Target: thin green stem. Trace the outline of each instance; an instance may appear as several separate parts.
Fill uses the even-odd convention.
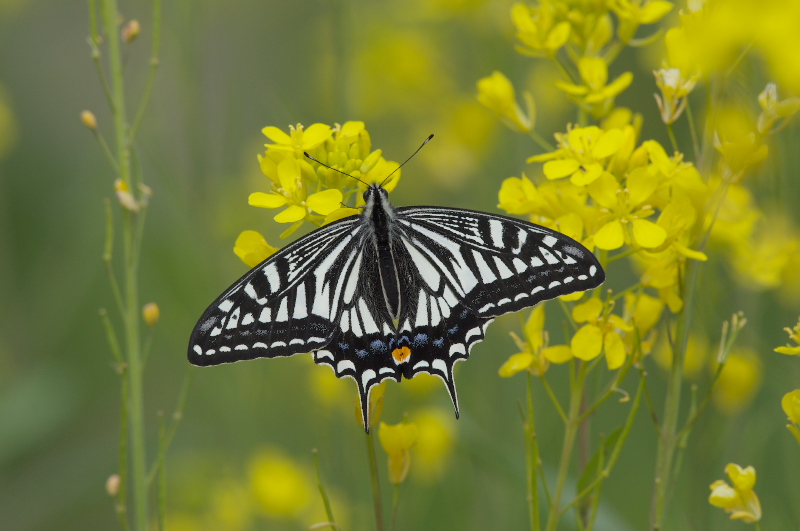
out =
[[[159,471],[158,476],[157,499],[157,515],[160,531],[166,531],[166,480],[165,457],[167,449],[167,438],[165,424],[162,413],[159,419],[159,434],[158,469]]]
[[[312,452],[313,456],[318,489],[320,493],[324,506],[327,518],[331,528],[337,529],[338,527],[335,522],[335,520],[330,503],[330,502],[323,484],[320,472],[318,450],[313,448]]]
[[[537,434],[536,434],[532,387],[532,375],[529,371],[527,374],[527,416],[525,424],[526,462],[530,522],[532,531],[540,531],[540,517],[538,487],[537,480],[540,461]]]
[[[161,23],[161,0],[154,0],[153,17],[153,38],[149,72],[145,90],[136,115],[130,135],[130,141],[133,142],[141,124],[152,90],[159,64],[160,35]]]
[[[97,129],[93,129],[92,132],[99,144],[102,150],[109,162],[113,170],[117,173],[119,172],[119,166],[109,146],[102,135]]]
[[[694,160],[697,161],[700,153],[700,149],[697,132],[696,125],[691,107],[691,103],[687,95],[686,113],[690,131],[692,142],[694,156]]]
[[[577,369],[577,375],[571,377],[570,394],[570,405],[568,418],[565,427],[565,432],[562,447],[556,485],[552,500],[550,504],[549,513],[545,530],[550,531],[556,531],[561,514],[560,504],[569,471],[573,450],[578,432],[581,401],[584,391],[583,386],[586,374],[586,363],[579,363]]]
[[[528,134],[540,148],[546,152],[551,152],[555,150],[555,147],[536,131],[532,129]]]
[[[103,257],[104,264],[117,308],[121,315],[125,314],[124,304],[122,296],[112,265],[114,233],[113,222],[113,216],[110,202],[107,198],[105,201],[105,239]]]
[[[679,148],[678,143],[673,130],[672,124],[668,123],[667,122],[666,126],[669,138],[674,152],[676,152],[680,151]]]
[[[130,531],[130,526],[128,518],[127,496],[128,486],[127,482],[128,477],[128,388],[125,364],[119,366],[119,370],[121,385],[120,416],[120,438],[118,459],[119,463],[120,486],[117,498],[116,512],[124,531]]]
[[[99,313],[103,324],[109,346],[113,356],[119,368],[124,366],[124,361],[121,348],[114,329],[109,317],[107,310],[101,309]]]
[[[554,392],[544,376],[543,375],[540,379],[557,412],[565,424],[567,423],[567,416],[565,412]]]
[[[391,517],[390,526],[390,531],[394,531],[396,527],[396,520],[398,511],[399,503],[399,484],[395,484],[393,491],[393,497]]]
[[[366,433],[366,440],[370,472],[371,486],[373,498],[373,505],[376,529],[378,531],[383,531],[384,527],[382,503],[378,468],[373,435]]]

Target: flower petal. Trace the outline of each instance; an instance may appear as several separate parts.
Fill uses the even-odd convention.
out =
[[[297,205],[289,205],[286,209],[281,212],[274,217],[274,220],[280,223],[292,223],[300,220],[304,218],[307,213],[306,209]]]
[[[587,301],[574,307],[572,311],[572,316],[575,321],[579,323],[584,322],[596,320],[601,315],[603,308],[603,302],[597,297],[593,297]]]
[[[250,267],[254,267],[279,250],[269,245],[263,236],[256,231],[248,230],[242,232],[237,239],[234,248],[234,253],[246,264]]]
[[[567,362],[573,358],[572,350],[566,345],[558,345],[545,348],[541,351],[541,355],[549,361],[558,364]]]
[[[249,205],[264,208],[277,208],[283,206],[287,203],[287,198],[281,195],[274,193],[269,194],[261,192],[257,192],[250,194],[248,201]]]
[[[609,370],[614,370],[620,367],[624,364],[626,356],[625,347],[622,339],[616,332],[606,333],[604,340],[604,348],[607,365]]]
[[[607,223],[595,234],[594,239],[596,246],[601,249],[608,250],[613,250],[621,247],[624,242],[624,237],[622,225],[619,220],[613,220]]]
[[[570,175],[580,168],[580,163],[575,159],[563,159],[559,160],[555,160],[547,162],[543,165],[543,170],[546,177],[551,180],[562,178]]]
[[[587,361],[595,358],[601,353],[603,345],[603,335],[601,330],[598,326],[591,324],[587,324],[578,330],[571,340],[571,348],[573,355],[577,358]]]
[[[326,216],[341,207],[343,197],[341,191],[337,189],[329,189],[311,194],[306,201],[309,208],[315,212]]]
[[[292,141],[290,136],[279,128],[273,126],[269,126],[262,129],[262,133],[266,136],[271,140],[277,144],[286,145],[290,145]]]
[[[536,357],[531,352],[520,352],[509,357],[509,359],[502,365],[498,371],[499,376],[506,378],[510,377],[531,367]]]
[[[644,248],[654,248],[663,244],[666,238],[667,233],[664,229],[651,221],[640,219],[636,219],[632,221],[633,236],[635,241]]]

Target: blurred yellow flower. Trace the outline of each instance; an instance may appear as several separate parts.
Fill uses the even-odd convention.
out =
[[[788,424],[787,427],[800,444],[800,389],[797,389],[784,395],[781,402],[782,408],[786,414],[791,424]]]
[[[788,344],[785,346],[775,348],[774,351],[780,353],[790,355],[800,355],[800,317],[797,324],[791,329],[787,327],[783,329],[788,333],[790,338],[796,345],[793,346]]]
[[[246,486],[235,481],[227,480],[214,485],[211,495],[210,506],[210,516],[216,528],[234,531],[249,528],[253,515],[252,499],[247,490]]]
[[[767,158],[769,151],[760,134],[757,134],[756,126],[748,116],[738,108],[726,108],[718,111],[715,122],[715,129],[714,146],[721,155],[720,165],[722,178],[726,182],[738,182],[748,171]]]
[[[267,449],[259,452],[251,458],[248,467],[250,482],[250,489],[254,498],[257,508],[267,516],[278,518],[293,518],[299,515],[308,505],[313,494],[313,488],[309,474],[293,461],[278,451]]]
[[[762,365],[758,356],[754,350],[739,348],[732,351],[729,355],[712,394],[713,403],[718,410],[727,415],[736,415],[748,407],[752,401],[762,382]]]
[[[246,230],[241,233],[237,238],[234,248],[234,253],[247,265],[252,268],[264,261],[267,258],[279,250],[268,244],[264,237],[256,231]]]
[[[512,21],[517,31],[516,36],[520,43],[516,48],[520,53],[535,57],[553,57],[559,49],[567,43],[570,35],[570,23],[565,20],[557,20],[557,13],[559,6],[553,0],[543,0],[536,6],[530,6],[519,3],[513,6],[511,12]]]
[[[710,485],[711,493],[709,497],[709,503],[716,507],[723,508],[732,520],[739,519],[746,523],[755,523],[761,519],[761,508],[759,499],[753,489],[756,482],[756,470],[751,466],[742,469],[739,465],[731,463],[725,467],[725,471],[731,481],[732,485],[723,480],[718,480]]]
[[[642,0],[616,0],[608,4],[617,16],[619,21],[618,34],[620,41],[624,44],[629,43],[634,37],[636,32],[640,25],[645,24],[652,24],[659,21],[671,11],[673,4],[664,0],[645,0],[644,4]]]
[[[758,96],[758,102],[762,109],[757,121],[757,131],[762,134],[770,133],[772,128],[780,118],[784,121],[776,127],[776,131],[780,129],[788,123],[788,119],[800,112],[800,98],[796,97],[792,97],[778,101],[777,88],[776,83],[768,83],[765,88]]]
[[[406,478],[410,469],[411,457],[410,451],[417,441],[418,435],[418,429],[415,424],[403,422],[395,425],[389,425],[381,421],[380,424],[378,434],[382,446],[388,455],[389,480],[396,485],[401,484]]]
[[[529,133],[535,127],[535,103],[531,94],[527,91],[523,93],[525,99],[527,112],[523,112],[516,101],[514,87],[508,78],[499,71],[494,71],[491,76],[481,78],[477,83],[478,94],[477,98],[479,102],[495,113],[505,125],[514,131],[522,133]]]
[[[704,337],[694,334],[690,335],[684,359],[683,376],[688,379],[694,379],[698,377],[706,366],[710,354],[708,342]],[[672,346],[666,337],[662,336],[653,352],[653,359],[661,369],[667,371],[671,370],[673,355]]]
[[[410,417],[418,428],[418,437],[414,450],[414,459],[418,463],[413,472],[414,477],[426,482],[438,481],[447,469],[456,439],[456,424],[452,411],[432,407],[416,411]]]
[[[583,84],[579,85],[562,81],[556,82],[556,86],[574,99],[597,119],[603,118],[613,109],[615,97],[624,91],[633,81],[633,73],[625,72],[608,84],[608,63],[602,57],[581,57],[578,62],[578,69]]]

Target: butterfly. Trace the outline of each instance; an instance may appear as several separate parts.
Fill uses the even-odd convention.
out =
[[[338,377],[356,380],[364,426],[369,434],[369,396],[371,388],[389,378],[399,382],[423,372],[439,377],[445,383],[458,418],[459,408],[453,373],[454,364],[469,357],[472,346],[484,339],[486,330],[495,318],[559,296],[595,288],[605,281],[605,274],[596,257],[581,244],[557,231],[513,218],[471,210],[428,206],[394,207],[381,184],[370,184],[363,194],[364,206],[359,214],[330,223],[289,244],[244,275],[212,303],[199,320],[191,336],[187,358],[193,365],[208,366],[258,358],[275,358],[310,352],[317,364],[330,366]]]

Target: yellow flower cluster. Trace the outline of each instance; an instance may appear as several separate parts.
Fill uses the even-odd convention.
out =
[[[362,122],[353,121],[333,126],[317,123],[306,128],[302,125],[290,126],[288,133],[276,127],[265,127],[262,132],[272,143],[266,145],[266,152],[258,157],[262,173],[267,177],[270,185],[270,192],[254,192],[249,197],[249,205],[271,209],[283,209],[273,217],[277,222],[292,224],[280,237],[288,237],[307,221],[317,226],[357,213],[355,209],[344,205],[357,206],[362,199],[361,194],[367,184],[381,181],[398,167],[397,163],[386,161],[381,155],[381,150],[372,150],[370,135]],[[257,231],[244,231],[237,240],[234,251],[247,265],[253,267],[277,251]],[[391,192],[401,176],[399,170],[382,186]],[[309,154],[333,170],[305,157],[304,152]]]

